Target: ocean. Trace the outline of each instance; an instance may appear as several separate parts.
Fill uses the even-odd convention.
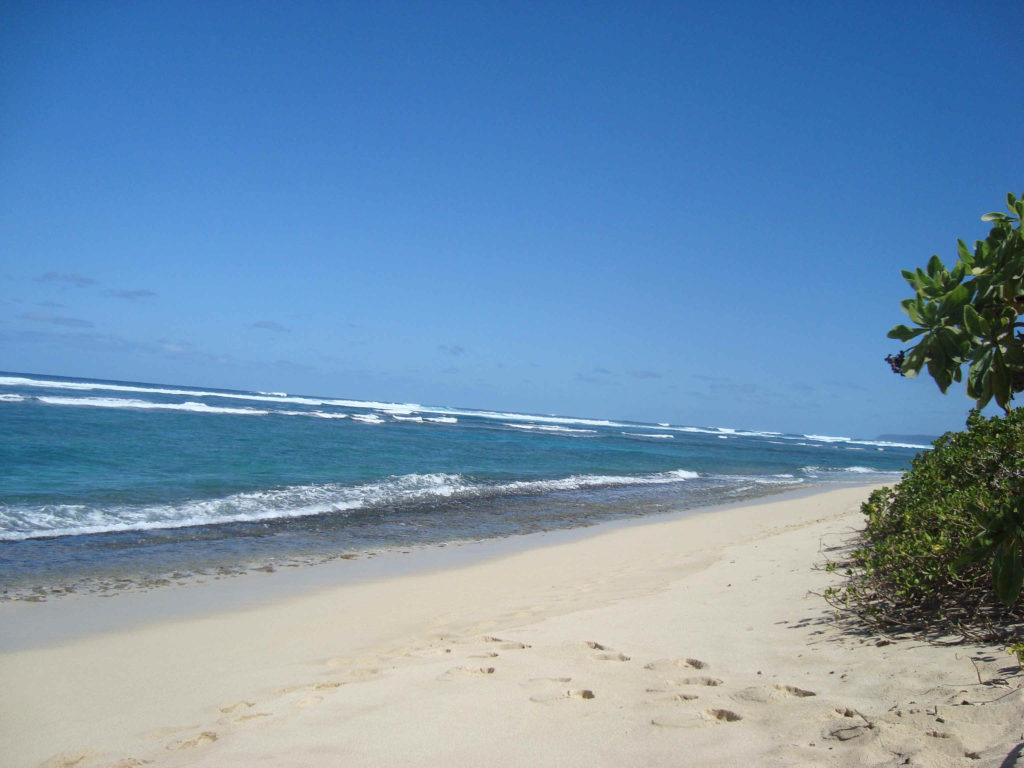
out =
[[[895,482],[922,446],[844,437],[480,410],[268,392],[253,392],[0,372],[0,598],[42,599],[73,592],[106,592],[375,553],[591,525],[606,520],[659,514],[754,498],[803,487],[866,481]]]

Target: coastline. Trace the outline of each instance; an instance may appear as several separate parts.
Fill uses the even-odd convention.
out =
[[[307,590],[284,590],[287,573],[217,582],[251,589],[277,581],[283,589],[265,591],[260,601],[198,607],[194,601],[178,614],[138,618],[137,605],[212,585],[190,585],[102,601],[128,613],[128,621],[0,655],[0,675],[9,689],[0,706],[0,738],[11,766],[252,765],[513,765],[676,765],[684,754],[688,765],[889,765],[899,755],[927,765],[998,765],[1016,744],[1024,708],[1020,691],[992,682],[1006,677],[1011,660],[999,647],[936,647],[905,640],[884,644],[836,629],[818,593],[837,578],[821,569],[830,547],[840,546],[860,520],[858,509],[870,485],[775,497],[721,509],[612,523],[564,537],[545,533],[546,543],[473,558],[470,544],[428,569],[377,574]],[[17,606],[19,619],[31,621],[31,609],[70,616],[70,599]],[[4,625],[15,614],[0,604]]]
[[[435,571],[469,566],[535,549],[566,544],[630,527],[669,522],[696,515],[715,514],[740,508],[799,499],[841,488],[873,488],[877,485],[851,482],[846,484],[810,485],[750,498],[641,516],[606,519],[586,525],[487,538],[385,548],[345,556],[294,562],[269,568],[223,569],[222,573],[190,575],[181,580],[151,579],[129,583],[121,590],[68,592],[27,599],[23,595],[0,600],[0,654],[66,643],[92,634],[118,632],[147,624],[204,617],[218,613],[244,610],[337,587],[399,577],[413,577]]]

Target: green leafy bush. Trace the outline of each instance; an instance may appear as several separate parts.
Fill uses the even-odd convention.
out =
[[[887,335],[906,343],[917,338],[915,346],[886,358],[896,373],[914,378],[924,367],[944,394],[953,382],[962,380],[962,367],[968,364],[967,393],[981,409],[993,398],[1006,411],[1015,394],[1024,391],[1024,321],[1024,233],[1021,228],[1024,217],[1024,202],[1011,193],[1006,196],[1009,215],[997,212],[986,214],[982,219],[993,224],[986,241],[976,241],[973,253],[962,240],[958,241],[958,261],[949,271],[936,254],[924,269],[903,270],[903,275],[916,294],[900,305],[916,327],[897,325]]]
[[[1010,594],[1017,572],[1024,564],[1021,540],[1024,535],[1024,505],[1019,503],[1024,492],[1024,409],[1017,409],[1002,417],[985,418],[972,411],[966,432],[948,433],[935,442],[933,450],[919,454],[899,485],[874,491],[862,507],[868,523],[848,565],[849,579],[845,587],[828,591],[828,598],[874,623],[908,631],[953,630],[992,637],[1006,636],[1024,616],[1019,580]]]

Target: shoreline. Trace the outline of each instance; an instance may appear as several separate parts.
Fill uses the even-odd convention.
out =
[[[828,480],[792,481],[759,479],[738,488],[699,487],[702,482],[714,483],[714,477],[659,484],[590,489],[557,490],[481,501],[450,500],[388,511],[381,520],[362,520],[360,512],[338,510],[319,515],[280,518],[272,521],[177,527],[147,531],[114,531],[0,541],[0,579],[3,583],[0,601],[42,602],[76,595],[121,594],[277,570],[282,571],[339,560],[352,560],[435,547],[462,546],[480,541],[595,526],[616,520],[657,518],[665,514],[768,499],[784,493],[877,482],[892,484],[898,477],[871,475]]]
[[[871,485],[766,499],[740,506],[573,530],[573,537],[473,561],[283,595],[252,605],[183,614],[0,654],[0,677],[8,686],[0,708],[0,741],[11,765],[92,768],[153,766],[502,765],[580,766],[677,765],[684,754],[688,765],[897,765],[998,766],[1023,738],[1024,699],[1005,651],[996,647],[940,647],[900,640],[885,643],[836,627],[819,592],[838,578],[820,568],[830,548],[842,546],[861,519],[859,508]],[[68,599],[18,607],[61,611]],[[131,594],[100,602],[132,610]],[[255,577],[219,583],[270,583]]]
[[[874,489],[879,484],[850,482],[812,485],[736,501],[679,509],[657,514],[603,520],[587,525],[487,538],[368,550],[352,557],[341,556],[273,567],[257,567],[204,576],[190,575],[182,581],[140,582],[123,590],[89,591],[51,594],[39,601],[15,596],[0,601],[0,654],[59,644],[94,634],[122,631],[138,626],[172,620],[193,619],[221,612],[243,610],[336,587],[469,566],[535,549],[565,544],[609,533],[618,529],[668,522],[696,515],[714,514],[741,508],[798,499],[847,488]]]

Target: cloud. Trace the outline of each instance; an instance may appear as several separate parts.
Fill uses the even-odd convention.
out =
[[[630,375],[638,379],[657,379],[662,378],[663,374],[661,372],[649,370],[636,370],[630,371]]]
[[[33,312],[19,315],[19,318],[33,321],[68,327],[89,328],[95,327],[93,323],[80,318],[57,316],[47,313],[37,313]]]
[[[291,329],[281,324],[271,320],[263,320],[252,323],[251,327],[281,333],[291,333]]]
[[[148,289],[106,289],[102,293],[107,296],[129,300],[134,300],[144,298],[153,297],[158,294]]]
[[[590,371],[582,372],[578,372],[574,380],[585,383],[603,385],[612,384],[618,384],[617,375],[608,369],[601,367],[593,367]]]
[[[454,357],[458,357],[465,354],[465,350],[462,346],[456,345],[439,345],[435,348],[443,353]]]
[[[55,272],[48,272],[41,276],[34,279],[38,282],[55,283],[69,284],[78,287],[85,287],[96,284],[96,280],[75,273],[67,274],[63,274]]]

